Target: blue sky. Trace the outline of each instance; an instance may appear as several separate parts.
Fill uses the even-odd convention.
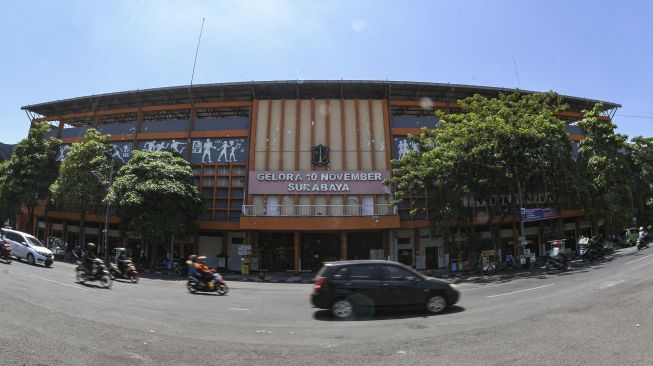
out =
[[[20,106],[61,99],[109,92],[189,84],[196,44],[202,19],[206,19],[195,75],[194,84],[237,81],[292,79],[350,79],[442,82],[507,87],[518,87],[513,60],[516,64],[522,89],[546,91],[615,102],[623,105],[615,119],[619,132],[634,136],[653,136],[653,24],[653,2],[645,1],[480,1],[364,1],[299,0],[295,1],[29,1],[0,1],[0,40],[3,50],[0,60],[0,119],[4,126],[0,142],[14,143],[26,136],[29,121]],[[633,118],[625,116],[646,116],[650,118]]]

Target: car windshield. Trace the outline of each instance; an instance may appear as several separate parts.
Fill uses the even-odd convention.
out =
[[[44,247],[44,245],[36,238],[30,236],[26,236],[27,239],[31,245],[40,247]]]

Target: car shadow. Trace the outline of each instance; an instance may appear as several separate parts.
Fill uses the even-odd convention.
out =
[[[358,312],[352,321],[376,321],[401,319],[424,318],[428,318],[457,313],[465,311],[465,308],[460,306],[454,305],[437,314],[428,313],[422,310],[402,310],[372,309],[366,309]],[[330,310],[316,310],[313,315],[313,319],[320,321],[332,321],[337,322],[343,320],[334,317]]]

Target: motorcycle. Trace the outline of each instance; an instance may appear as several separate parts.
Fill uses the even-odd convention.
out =
[[[187,289],[190,293],[194,294],[198,292],[215,292],[219,295],[225,295],[229,292],[229,288],[223,278],[219,273],[213,273],[213,279],[207,283],[198,279],[194,277],[188,277]]]
[[[571,264],[569,260],[565,257],[561,256],[556,257],[552,257],[548,256],[546,260],[545,267],[546,271],[552,267],[561,270],[566,270],[564,271],[571,269]]]
[[[581,258],[588,261],[592,261],[596,259],[605,259],[605,254],[606,256],[605,250],[602,244],[600,244],[598,240],[592,239],[590,242],[590,246],[585,250],[581,256]]]
[[[10,244],[6,243],[1,243],[0,246],[1,256],[4,261],[8,264],[11,264],[12,260],[12,247]]]
[[[139,279],[139,273],[136,269],[131,259],[124,260],[124,272],[121,272],[117,264],[111,263],[110,268],[111,279],[114,280],[117,278],[126,279],[130,280],[133,283],[138,283]]]
[[[83,284],[87,282],[99,281],[103,288],[110,288],[112,284],[112,279],[109,271],[102,260],[98,258],[94,258],[92,265],[92,273],[87,273],[81,261],[77,262],[76,274],[76,278],[78,283]]]
[[[637,245],[637,250],[639,250],[650,247],[649,246],[649,242],[650,242],[648,234],[642,238],[638,238],[636,245]]]

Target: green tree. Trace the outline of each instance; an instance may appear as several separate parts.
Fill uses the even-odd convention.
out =
[[[2,168],[2,180],[0,184],[0,201],[6,205],[7,213],[9,214],[18,212],[20,205],[24,205],[28,212],[28,231],[32,229],[34,218],[34,212],[40,201],[46,200],[49,196],[49,187],[57,177],[58,171],[56,159],[62,142],[55,138],[46,138],[47,133],[52,129],[48,123],[43,122],[34,124],[28,133],[27,137],[18,143],[13,154]]]
[[[119,170],[106,198],[106,202],[115,208],[118,215],[124,223],[130,223],[134,231],[140,234],[144,240],[157,244],[168,243],[174,237],[181,237],[193,233],[197,228],[196,220],[203,207],[203,198],[195,184],[192,169],[189,163],[179,155],[168,151],[154,152],[144,150],[134,151],[130,160]],[[122,224],[123,229],[128,225]]]
[[[605,222],[608,233],[614,233],[624,224],[630,222],[634,213],[632,197],[632,180],[630,166],[626,153],[627,145],[627,136],[615,133],[616,126],[612,122],[599,118],[603,109],[602,104],[597,104],[592,110],[584,111],[584,118],[577,123],[586,133],[586,138],[580,142],[578,162],[578,169],[580,177],[577,181],[577,188],[583,200],[583,205],[587,214],[592,220],[595,231],[601,223]]]
[[[20,203],[17,198],[17,196],[9,189],[13,188],[13,185],[3,183],[8,175],[8,161],[3,161],[0,165],[0,222],[3,223],[8,219],[14,219],[20,211]]]
[[[541,93],[522,95],[516,92],[491,99],[478,95],[460,101],[461,113],[451,114],[441,114],[437,129],[423,131],[420,136],[414,137],[422,149],[418,152],[412,152],[402,159],[393,161],[393,177],[390,181],[396,189],[392,203],[400,203],[410,195],[426,192],[429,196],[429,212],[434,228],[445,235],[453,230],[466,233],[467,241],[461,244],[449,238],[449,251],[466,250],[473,252],[479,249],[475,227],[479,224],[487,224],[496,237],[496,230],[507,215],[518,218],[519,198],[547,192],[559,202],[563,195],[565,178],[572,166],[570,141],[563,122],[555,114],[567,108],[555,93]],[[473,200],[484,205],[485,215],[481,218],[473,216]],[[508,193],[510,198],[502,203],[497,197]]]
[[[634,184],[635,205],[638,209],[639,213],[639,222],[643,224],[648,224],[653,223],[653,137],[646,138],[641,136],[634,137],[628,146],[628,150],[632,165]]]
[[[72,144],[67,154],[61,163],[57,180],[50,187],[52,198],[55,202],[61,203],[67,208],[80,210],[80,232],[79,243],[85,243],[85,221],[88,208],[100,200],[98,186],[101,181],[108,181],[108,177],[113,146],[107,142],[107,137],[94,129],[89,129],[85,134],[83,141]]]

